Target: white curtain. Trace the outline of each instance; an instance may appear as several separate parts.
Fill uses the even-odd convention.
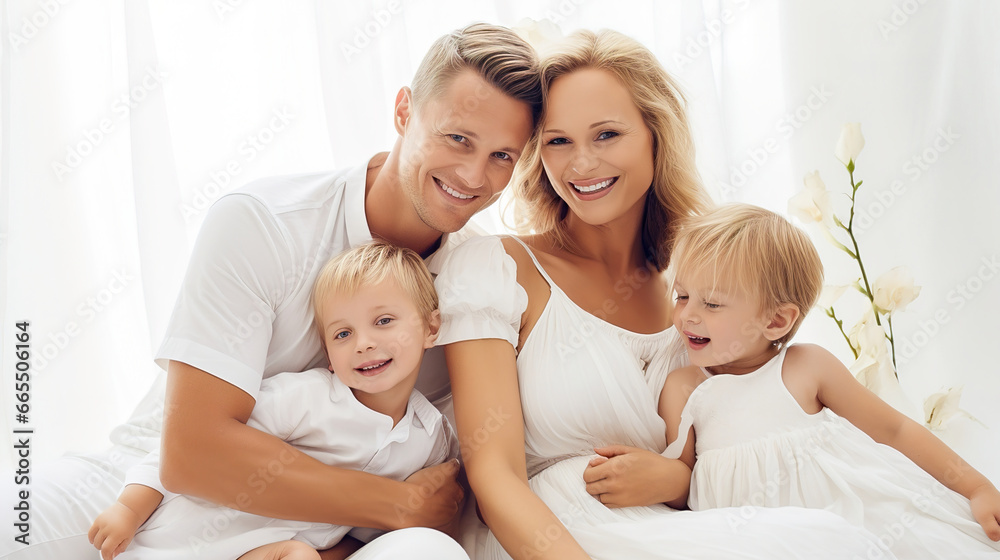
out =
[[[0,442],[18,428],[33,427],[33,461],[106,447],[109,429],[123,421],[159,373],[151,358],[163,333],[194,237],[207,207],[222,194],[258,177],[348,166],[392,145],[391,103],[435,37],[476,20],[515,26],[525,18],[554,20],[563,30],[613,28],[649,46],[687,89],[704,181],[718,200],[740,200],[782,211],[806,172],[818,169],[832,191],[845,192],[847,175],[832,155],[842,122],[861,121],[867,141],[855,174],[866,182],[859,193],[860,244],[872,275],[907,264],[924,290],[895,321],[897,344],[908,343],[913,352],[899,363],[903,388],[915,403],[941,388],[964,385],[963,407],[992,428],[958,419],[945,436],[994,481],[1000,480],[1000,413],[995,406],[1000,389],[993,347],[998,330],[991,316],[1000,308],[1000,232],[993,214],[999,209],[997,149],[1000,145],[1000,6],[987,0],[952,3],[911,0],[816,2],[785,0],[470,2],[449,1],[287,2],[132,0],[6,0],[0,9],[2,68],[0,78],[0,301],[2,372]],[[16,323],[29,320],[32,359],[29,422],[21,425],[15,415]],[[820,342],[849,362],[846,344],[829,318],[814,313],[798,340]],[[831,282],[847,283],[856,275],[851,263],[816,236]],[[477,219],[499,232],[499,210],[493,207]],[[11,444],[0,449],[0,468],[14,464]]]

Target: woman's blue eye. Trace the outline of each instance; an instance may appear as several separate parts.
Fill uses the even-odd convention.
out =
[[[461,143],[465,143],[466,139],[466,137],[456,134],[449,134],[450,138],[456,142]]]
[[[614,131],[604,131],[599,134],[597,138],[599,140],[608,139],[613,138],[619,136],[619,133]]]
[[[504,152],[496,152],[492,155],[498,159],[500,159],[506,161],[512,160],[512,156],[511,155]]]
[[[556,138],[554,138],[548,141],[547,144],[552,145],[561,145],[566,144],[569,142],[566,138],[560,137]]]

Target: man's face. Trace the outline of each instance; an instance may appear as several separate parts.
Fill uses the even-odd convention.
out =
[[[440,96],[423,100],[419,107],[414,107],[408,90],[397,100],[396,121],[397,129],[402,137],[399,174],[401,187],[421,221],[430,228],[445,233],[457,231],[477,212],[492,203],[509,181],[514,167],[531,133],[532,121],[529,105],[509,97],[490,85],[473,71],[467,70],[454,77]]]

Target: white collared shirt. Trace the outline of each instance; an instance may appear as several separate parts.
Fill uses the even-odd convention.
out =
[[[334,255],[372,240],[365,216],[364,198],[367,162],[354,168],[327,173],[276,177],[259,180],[219,199],[210,210],[202,226],[164,340],[155,359],[164,370],[169,360],[181,361],[212,374],[236,386],[256,399],[262,379],[284,371],[300,371],[328,364],[318,334],[314,331],[311,298],[313,283],[323,265]],[[426,355],[416,387],[433,402],[449,395],[450,388],[441,350],[432,348]],[[479,231],[471,226],[443,238],[440,249],[426,260],[429,269],[436,274],[442,255]]]

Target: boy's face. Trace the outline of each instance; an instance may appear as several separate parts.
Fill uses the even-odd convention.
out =
[[[401,392],[400,399],[408,396],[416,379],[424,350],[433,346],[439,321],[436,310],[431,325],[427,324],[407,293],[393,280],[389,279],[381,283],[362,287],[352,294],[334,294],[324,304],[322,309],[324,340],[330,363],[330,368],[344,384],[352,388],[356,395],[360,392],[372,394],[384,393],[398,387]]]
[[[477,212],[491,204],[510,180],[514,167],[532,131],[532,118],[528,104],[509,97],[490,85],[471,69],[455,75],[441,95],[423,100],[419,107],[414,107],[409,89],[402,91],[397,99],[396,126],[402,138],[399,173],[400,184],[420,220],[431,229],[445,233],[457,231]]]
[[[686,344],[691,364],[711,369],[713,373],[742,373],[744,369],[754,370],[761,365],[760,359],[771,358],[767,353],[772,343],[764,334],[769,321],[768,314],[763,311],[759,302],[738,290],[723,279],[715,279],[708,273],[688,274],[680,273],[675,283],[676,301],[674,312],[674,325]]]

